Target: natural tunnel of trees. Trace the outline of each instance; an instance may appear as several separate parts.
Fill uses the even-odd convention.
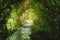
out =
[[[60,40],[60,0],[0,0],[0,40]],[[26,37],[29,39],[24,39]],[[21,35],[23,36],[25,37],[21,37]],[[24,34],[21,34],[22,33]]]

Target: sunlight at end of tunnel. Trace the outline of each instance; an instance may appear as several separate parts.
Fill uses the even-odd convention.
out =
[[[27,9],[24,13],[23,12],[21,17],[20,15],[20,20],[22,23],[23,24],[28,23],[32,25],[33,25],[33,21],[37,19],[37,15],[34,11],[34,9],[31,8]]]

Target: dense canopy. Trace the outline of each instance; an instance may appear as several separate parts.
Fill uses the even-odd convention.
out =
[[[29,28],[26,29],[26,31],[21,31],[24,32],[24,34],[25,36],[28,35],[29,33],[31,33],[29,37],[30,37],[30,39],[26,39],[26,40],[30,40],[31,39],[31,40],[58,40],[59,39],[60,40],[59,36],[60,37],[60,0],[0,0],[0,40],[10,40],[8,38],[11,37],[13,35],[12,39],[11,40],[20,40],[21,39],[21,40],[23,40],[23,37],[22,38],[20,38],[21,35],[23,35],[23,34],[17,35],[17,34],[19,34],[21,30],[18,29],[22,27],[24,28],[25,26],[24,26],[25,24],[28,26],[30,25],[31,27],[30,27],[31,29],[30,29],[31,31],[27,31],[27,30],[29,30]],[[13,39],[13,38],[18,36],[18,38]],[[17,35],[17,36],[14,36],[14,34]],[[26,23],[28,23],[27,25]],[[25,33],[25,32],[27,32],[27,33]],[[19,37],[20,39],[18,39]],[[17,33],[16,33],[17,32]],[[26,34],[26,35],[25,35]]]

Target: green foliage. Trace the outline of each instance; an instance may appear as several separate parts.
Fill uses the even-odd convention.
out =
[[[43,14],[42,15],[38,17],[38,20],[35,22],[35,31],[33,31],[33,33],[35,36],[32,37],[32,39],[35,39],[35,40],[40,40],[38,37],[40,37],[41,38],[41,40],[45,40],[46,39],[47,40],[51,39],[51,40],[54,40],[56,39],[59,38],[59,32],[58,32],[60,28],[59,28],[60,26],[57,20],[60,20],[58,17],[58,16],[60,16],[60,12],[59,12],[60,11],[60,8],[59,7],[60,5],[59,4],[60,4],[60,1],[59,0],[39,0],[40,1],[36,0],[36,5],[38,3],[43,5],[43,9],[42,10],[38,11],[40,14]],[[42,32],[46,33],[45,35],[50,38],[47,38],[47,39],[43,37],[42,38],[40,37],[40,35],[44,36]],[[36,6],[36,7],[34,6],[35,8],[37,8],[38,10],[40,9],[38,5]],[[39,36],[36,38],[37,35]],[[39,34],[39,33],[42,33],[42,34]],[[42,11],[42,13],[40,13]],[[48,34],[49,36],[47,36]],[[36,30],[37,29],[37,31]],[[41,31],[43,31],[41,32]],[[35,1],[34,2],[35,2]],[[38,6],[38,7],[37,6]],[[39,9],[38,9],[39,8]],[[41,18],[40,18],[41,17]],[[44,38],[44,39],[43,38]]]
[[[30,40],[31,28],[25,28],[21,27],[23,28],[19,28],[16,32],[11,35],[13,36],[10,36],[6,39],[9,40]]]
[[[0,34],[0,40],[6,39],[8,35],[8,32],[6,27],[6,23],[11,11],[12,10],[10,4],[9,5],[9,0],[3,1],[5,0],[1,1],[3,0],[0,0],[0,32],[1,36]],[[6,36],[6,34],[7,34],[7,35]]]
[[[34,24],[32,25],[32,38],[33,40],[44,40],[44,39],[49,40],[49,39],[54,40],[54,39],[57,39],[59,37],[59,30],[60,30],[60,1],[59,0],[30,0],[31,1],[31,8],[34,9],[35,14],[37,15],[37,20],[34,20]],[[22,24],[21,21],[19,19],[23,12],[24,13],[26,9],[25,9],[24,3],[23,2],[24,2],[24,0],[22,1],[20,0],[20,1],[19,0],[3,0],[3,1],[0,1],[0,33],[1,33],[0,40],[3,40],[5,39],[18,29],[17,28],[19,28]],[[49,39],[44,38],[44,37],[46,37],[46,35],[49,35]],[[45,34],[45,36],[43,34]],[[3,36],[1,37],[1,36]],[[3,39],[3,38],[5,38]],[[53,39],[53,38],[55,38]],[[6,34],[7,34],[7,35]],[[44,36],[44,37],[43,37]],[[51,36],[52,36],[52,37]],[[42,38],[41,37],[42,37]],[[44,39],[43,39],[44,38]],[[17,39],[16,40],[17,40]]]

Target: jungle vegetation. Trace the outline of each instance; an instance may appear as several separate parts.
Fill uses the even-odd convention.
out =
[[[5,40],[10,36],[14,34],[12,33],[15,33],[18,29],[19,28],[22,26],[24,26],[22,25],[26,23],[26,21],[32,24],[31,29],[32,27],[31,32],[31,36],[30,34],[31,40],[60,40],[60,0],[0,0],[0,40]],[[18,40],[20,39],[15,39]],[[18,36],[20,36],[19,34]]]

